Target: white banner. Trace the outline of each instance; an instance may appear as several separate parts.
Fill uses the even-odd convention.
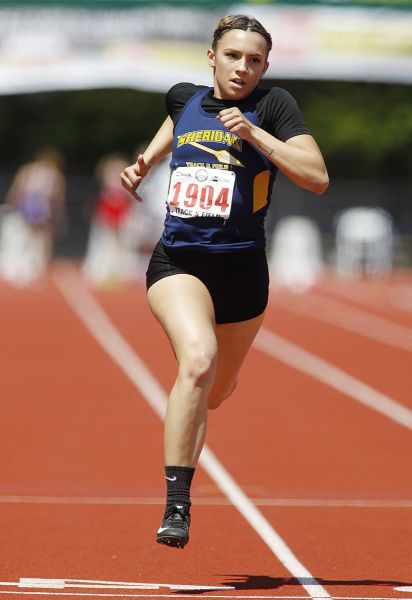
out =
[[[52,90],[107,87],[129,87],[163,92],[177,81],[190,81],[211,85],[212,73],[207,65],[206,52],[213,30],[222,13],[213,10],[158,6],[149,8],[91,10],[78,8],[0,8],[0,93],[7,94]],[[269,78],[341,79],[349,80],[412,83],[412,11],[403,10],[308,6],[255,5],[234,5],[225,8],[225,12],[251,14],[260,20],[273,36],[274,45],[270,58]]]

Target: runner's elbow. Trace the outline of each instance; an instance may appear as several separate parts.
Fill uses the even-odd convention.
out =
[[[329,186],[329,177],[326,171],[325,171],[311,181],[310,187],[308,189],[318,195],[321,195],[325,193]]]

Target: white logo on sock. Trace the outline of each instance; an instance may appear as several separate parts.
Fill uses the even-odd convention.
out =
[[[165,476],[166,479],[170,481],[176,481],[177,477],[175,476],[171,477]]]

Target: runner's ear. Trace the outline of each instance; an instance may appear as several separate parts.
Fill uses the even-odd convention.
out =
[[[212,49],[208,49],[207,54],[209,66],[213,68],[216,66],[215,61],[215,53]]]

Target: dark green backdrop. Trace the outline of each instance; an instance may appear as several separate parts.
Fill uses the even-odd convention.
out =
[[[166,115],[162,94],[119,89],[32,94],[0,97],[0,171],[14,170],[19,163],[29,158],[35,149],[44,145],[55,145],[61,150],[67,160],[67,170],[73,173],[87,174],[102,155],[115,150],[133,156],[137,146],[150,139]],[[412,86],[402,86],[337,82],[317,82],[291,81],[287,82],[266,82],[267,86],[275,83],[287,89],[297,98],[306,120],[326,157],[329,169],[334,176],[345,178],[371,177],[377,179],[410,179],[412,164]]]

